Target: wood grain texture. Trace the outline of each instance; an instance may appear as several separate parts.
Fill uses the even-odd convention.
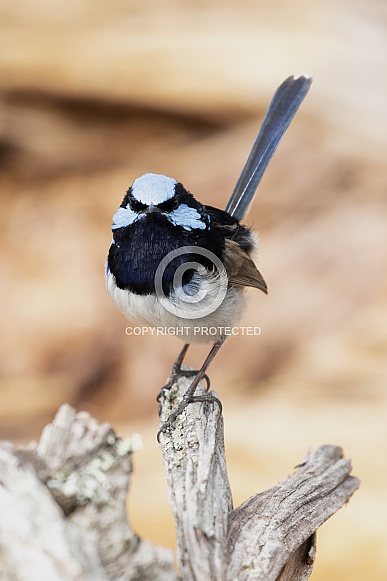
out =
[[[171,552],[139,539],[128,521],[126,501],[132,467],[132,454],[138,445],[136,437],[119,439],[109,424],[99,424],[86,412],[77,413],[69,406],[63,404],[52,423],[45,428],[38,444],[34,443],[19,451],[7,442],[0,443],[0,550],[2,571],[0,575],[1,581],[109,581],[172,581],[176,579]],[[350,475],[351,461],[344,459],[341,447],[324,445],[297,466],[295,472],[281,483],[252,497],[234,510],[226,466],[222,417],[219,406],[206,401],[190,404],[177,419],[172,430],[161,434],[160,439],[169,490],[169,498],[176,524],[178,579],[184,581],[242,581],[252,579],[270,581],[304,581],[310,577],[315,556],[315,533],[318,527],[346,503],[359,485],[358,479]],[[160,405],[162,423],[175,408],[189,385],[189,377],[178,380],[164,395]]]
[[[77,413],[69,406],[65,405],[60,408],[54,421],[46,427],[38,444],[32,444],[25,450],[18,451],[7,443],[2,443],[0,449],[0,550],[2,565],[1,581],[33,581],[37,580],[64,581],[103,581],[118,579],[122,581],[147,580],[171,581],[175,579],[172,552],[140,539],[133,530],[128,520],[126,502],[132,466],[131,455],[136,446],[136,439],[128,438],[124,440],[117,437],[109,424],[99,425],[88,413]]]
[[[174,430],[161,436],[161,442],[169,489],[169,498],[175,518],[177,539],[179,579],[190,581],[205,579],[240,581],[251,579],[270,581],[291,579],[298,580],[308,579],[311,574],[315,551],[315,532],[323,523],[346,503],[359,485],[359,479],[350,476],[351,462],[344,458],[341,447],[326,445],[321,447],[297,467],[295,472],[280,484],[249,499],[233,511],[226,468],[223,431],[223,422],[218,406],[207,403],[193,403],[179,416]],[[161,422],[165,421],[180,400],[189,384],[188,378],[181,378],[167,395],[161,407]]]
[[[231,489],[228,482],[224,449],[223,422],[218,405],[196,403],[190,405],[176,420],[175,427],[170,434],[162,434],[161,439],[164,465],[166,469],[169,493],[169,499],[174,515],[177,534],[177,556],[179,572],[179,578],[186,580],[207,579],[219,581],[225,578],[226,562],[226,545],[228,521],[228,515],[232,509]],[[162,405],[161,421],[166,420],[189,384],[189,379],[181,378],[168,394]],[[199,385],[198,394],[204,391]]]

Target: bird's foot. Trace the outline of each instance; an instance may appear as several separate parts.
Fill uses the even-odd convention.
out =
[[[196,402],[201,402],[216,403],[219,407],[221,414],[222,410],[222,403],[215,395],[208,393],[200,395],[189,395],[189,388],[178,406],[174,412],[172,412],[168,418],[160,428],[157,434],[157,439],[160,444],[160,437],[162,433],[170,432],[176,419],[186,408],[190,404]]]
[[[182,369],[180,365],[178,366],[174,365],[172,368],[171,374],[167,382],[160,390],[156,398],[157,401],[160,405],[160,400],[165,397],[166,393],[170,390],[180,377],[196,377],[198,373],[198,370],[186,369]],[[208,392],[210,388],[210,379],[208,375],[204,374],[202,378],[206,383],[206,391]],[[160,414],[160,406],[159,408],[159,416]]]

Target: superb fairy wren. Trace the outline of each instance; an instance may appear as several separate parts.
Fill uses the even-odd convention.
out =
[[[280,86],[274,95],[248,159],[225,210],[202,204],[179,182],[169,177],[150,173],[136,179],[128,190],[120,206],[113,217],[113,238],[106,265],[106,282],[108,291],[116,305],[127,317],[139,320],[148,326],[175,329],[175,334],[185,341],[185,345],[174,365],[171,378],[166,387],[170,387],[177,374],[181,373],[181,365],[190,343],[211,343],[212,348],[201,369],[197,372],[181,403],[160,430],[159,434],[171,426],[176,418],[190,402],[205,399],[218,400],[210,395],[198,397],[194,395],[198,383],[204,376],[209,365],[226,337],[226,330],[238,325],[245,308],[245,287],[253,287],[267,293],[267,286],[251,256],[257,245],[255,236],[247,227],[240,224],[253,198],[260,180],[274,151],[310,87],[312,79],[302,76],[288,78]]]

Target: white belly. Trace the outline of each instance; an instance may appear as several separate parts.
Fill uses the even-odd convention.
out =
[[[137,295],[126,290],[119,289],[116,285],[114,276],[109,272],[106,277],[106,284],[108,292],[119,310],[128,318],[136,320],[149,327],[160,327],[165,329],[165,334],[172,334],[178,337],[186,343],[214,343],[223,340],[230,333],[229,329],[238,326],[245,308],[246,300],[242,289],[234,287],[227,289],[222,301],[217,300],[218,290],[216,281],[202,280],[196,295],[200,296],[200,301],[195,302],[195,295],[188,296],[178,291],[168,299],[154,295]],[[194,302],[189,301],[190,297]]]

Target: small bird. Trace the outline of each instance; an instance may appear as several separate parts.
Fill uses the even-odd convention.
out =
[[[174,364],[171,377],[164,389],[170,388],[178,375],[182,373],[181,367],[190,343],[210,343],[212,347],[200,370],[195,372],[192,383],[176,409],[160,429],[158,435],[172,428],[174,421],[190,402],[201,400],[215,401],[221,406],[219,400],[210,394],[195,397],[197,385],[206,375],[206,371],[226,337],[226,330],[238,326],[245,308],[245,287],[253,287],[267,294],[267,285],[251,257],[257,247],[257,239],[249,228],[240,223],[252,201],[261,178],[279,142],[312,84],[309,76],[287,78],[275,92],[248,159],[234,190],[224,210],[200,203],[178,180],[162,175],[148,173],[136,179],[127,191],[120,206],[114,215],[112,228],[113,238],[108,255],[105,278],[108,292],[119,310],[126,316],[149,326],[170,329],[186,343]]]

